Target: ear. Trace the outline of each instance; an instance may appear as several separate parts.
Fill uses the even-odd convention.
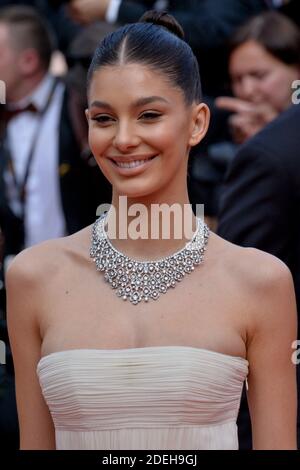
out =
[[[20,70],[23,72],[24,76],[29,76],[33,74],[38,70],[41,68],[41,61],[39,55],[35,49],[33,48],[29,48],[22,51],[20,56],[19,61]]]
[[[189,144],[191,147],[197,145],[205,136],[207,132],[209,124],[210,118],[210,112],[208,106],[204,103],[202,103],[193,105],[192,114],[191,131],[190,133]]]
[[[89,125],[89,112],[88,108],[86,109],[85,110],[85,115],[88,123]]]

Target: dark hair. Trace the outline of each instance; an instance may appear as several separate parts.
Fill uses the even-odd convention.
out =
[[[9,28],[12,28],[11,40],[15,47],[20,50],[23,50],[27,48],[34,48],[37,52],[44,68],[48,69],[50,62],[52,53],[54,49],[54,39],[53,34],[48,25],[33,7],[20,5],[10,6],[0,9],[0,23],[3,23],[7,24]]]
[[[253,17],[240,27],[235,32],[229,43],[229,55],[245,42],[253,40],[260,44],[264,48],[272,55],[287,65],[295,65],[300,64],[300,32],[296,24],[284,15],[273,11],[269,11]]]
[[[138,23],[128,24],[106,36],[97,48],[95,52],[89,69],[87,82],[88,88],[94,72],[100,67],[110,65],[132,63],[144,64],[164,74],[174,85],[182,90],[186,103],[201,102],[202,97],[199,70],[197,61],[189,45],[183,40],[184,33],[181,27],[173,17],[165,12],[148,11],[142,16]]]

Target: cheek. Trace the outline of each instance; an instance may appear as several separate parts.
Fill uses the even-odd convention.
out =
[[[156,128],[149,131],[151,132],[150,133],[148,141],[150,144],[152,146],[158,150],[163,151],[167,148],[172,144],[174,140],[174,136],[173,132],[169,130],[171,129]]]
[[[109,162],[104,158],[102,156],[109,145],[109,140],[106,134],[103,130],[99,131],[99,129],[91,128],[90,127],[88,135],[89,146],[92,153],[99,167],[108,180],[111,181],[109,167]]]
[[[232,83],[232,85],[231,86],[233,95],[238,98],[244,98],[244,91],[242,85],[237,83]]]
[[[158,139],[165,147],[170,147],[174,152],[174,147],[178,147],[182,145],[186,145],[189,139],[189,132],[188,123],[189,121],[188,118],[186,120],[180,119],[176,119],[163,128],[159,130],[157,135]]]
[[[18,66],[18,63],[14,59],[10,57],[5,61],[6,63],[7,70],[9,75],[12,77],[16,76],[16,79],[20,74],[20,70]]]
[[[282,91],[291,90],[291,85],[294,78],[297,78],[295,74],[292,69],[286,68],[279,68],[274,70],[265,81],[263,85],[264,90],[270,94],[274,93],[279,93]]]
[[[0,61],[1,78],[3,79],[8,77],[12,77],[14,74],[12,73],[13,69],[13,64],[6,60],[2,58]]]
[[[101,131],[93,126],[93,123],[89,128],[88,139],[90,148],[95,157],[102,154],[105,149],[109,144],[110,140],[108,133],[102,130]]]
[[[285,106],[286,101],[292,92],[291,86],[293,81],[293,76],[291,73],[284,71],[273,72],[269,79],[262,83],[261,88],[262,92],[267,100],[269,102],[279,106]]]

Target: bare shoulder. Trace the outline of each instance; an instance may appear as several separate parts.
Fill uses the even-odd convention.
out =
[[[83,257],[87,251],[86,248],[90,231],[88,227],[75,234],[56,239],[46,241],[35,246],[24,250],[15,257],[9,266],[6,275],[6,284],[21,284],[25,287],[32,287],[38,283],[42,285],[42,281],[47,279],[48,282],[62,270],[62,266],[66,270],[72,263],[72,259]]]
[[[278,258],[270,254],[255,248],[247,248],[241,247],[228,243],[229,247],[226,247],[226,254],[225,259],[228,263],[233,276],[237,276],[240,282],[246,282],[250,288],[260,289],[261,287],[264,291],[267,288],[283,282],[290,282],[292,278],[289,268]]]
[[[295,299],[294,286],[292,276],[288,267],[280,260],[275,256],[254,248],[246,248],[238,246],[228,242],[215,235],[215,242],[219,252],[219,256],[222,260],[222,271],[232,289],[240,302],[244,302],[248,311],[257,312],[261,320],[265,314],[274,316],[278,311],[278,315],[286,315],[287,310],[290,308],[294,311]]]
[[[260,289],[264,290],[270,287],[284,283],[288,284],[292,283],[292,277],[289,268],[278,258],[270,254],[255,248],[247,248],[238,246],[229,242],[214,234],[213,237],[214,256],[218,258],[219,264],[226,273],[226,278],[238,285],[247,289]]]
[[[245,324],[244,337],[246,352],[246,357],[249,363],[248,386],[247,396],[251,418],[253,441],[253,449],[296,449],[296,380],[295,367],[292,358],[294,341],[297,336],[297,313],[292,276],[287,266],[274,256],[253,248],[242,248],[227,242],[219,237],[213,237],[216,249],[211,251],[217,253],[216,261],[219,284],[224,280],[229,296],[230,305],[234,305],[241,321]]]
[[[56,287],[66,279],[71,277],[75,267],[80,266],[88,259],[88,250],[90,229],[88,227],[74,235],[45,242],[21,252],[13,261],[9,267],[6,276],[7,298],[7,318],[10,343],[13,355],[16,380],[16,392],[20,429],[20,440],[21,448],[36,449],[55,449],[55,434],[52,420],[42,394],[36,371],[40,359],[45,332],[51,321],[51,313],[58,294]]]

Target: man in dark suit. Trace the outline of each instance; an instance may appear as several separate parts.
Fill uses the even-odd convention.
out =
[[[96,166],[91,166],[82,153],[81,140],[75,132],[74,118],[75,114],[73,90],[66,87],[62,81],[58,81],[47,72],[52,51],[51,40],[46,26],[34,9],[28,7],[16,6],[0,9],[0,79],[6,84],[6,105],[1,109],[0,124],[2,132],[0,147],[0,226],[4,242],[2,271],[10,258],[24,248],[51,238],[55,238],[73,233],[92,223],[96,217],[96,210],[99,204],[111,202],[111,189],[110,185]],[[0,309],[0,340],[5,342],[7,351],[6,366],[0,365],[0,437],[1,445],[9,447],[17,447],[17,423],[14,393],[13,368],[6,329],[5,314],[5,297],[2,293]],[[83,123],[87,123],[82,109]]]
[[[294,104],[279,117],[246,143],[241,149],[233,161],[228,173],[222,194],[219,217],[219,235],[228,240],[238,245],[254,247],[270,253],[281,259],[290,268],[294,280],[298,310],[300,309],[300,221],[299,217],[300,193],[300,170],[299,147],[300,105]],[[249,446],[250,427],[244,399],[239,421],[240,425],[240,438],[242,446]],[[299,369],[299,364],[297,368],[298,380],[298,392],[300,388]],[[299,417],[298,419],[298,446],[299,442]]]
[[[16,254],[22,248],[55,236],[61,236],[72,233],[91,223],[95,218],[97,206],[102,202],[110,202],[110,187],[98,169],[88,164],[81,154],[82,150],[75,131],[73,100],[73,90],[67,88],[62,81],[57,81],[47,72],[52,51],[51,39],[44,23],[35,11],[29,7],[16,6],[0,10],[0,39],[3,58],[0,63],[0,79],[4,81],[6,86],[6,107],[2,111],[2,120],[1,125],[3,133],[0,148],[0,225],[5,238],[4,254]],[[29,173],[25,182],[28,188],[26,199],[21,204],[19,191],[27,169]],[[25,234],[19,231],[21,209],[25,209]],[[38,210],[40,221],[29,219],[33,208]],[[31,178],[39,179],[47,185],[46,189],[40,185],[39,190]],[[91,184],[96,175],[99,179],[99,185]],[[46,222],[55,220],[57,228]],[[46,202],[52,197],[52,207]],[[48,167],[53,173],[44,174]],[[28,104],[34,108],[28,110]],[[26,237],[26,228],[30,236]],[[37,229],[37,235],[32,234]]]

